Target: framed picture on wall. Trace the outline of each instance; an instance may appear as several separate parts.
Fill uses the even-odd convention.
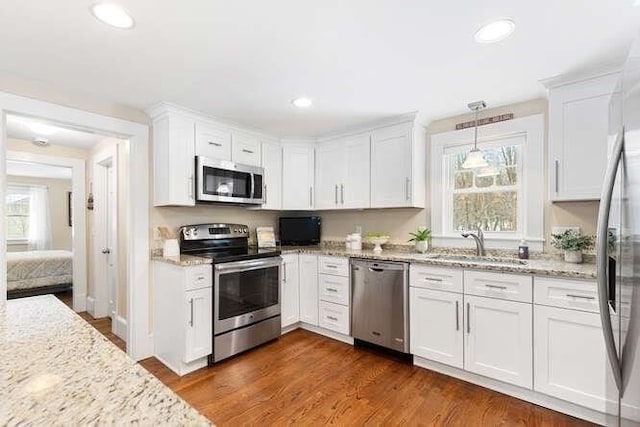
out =
[[[71,227],[73,226],[73,193],[71,192],[67,192],[68,198],[67,196],[68,202],[67,204],[68,208],[68,226]]]

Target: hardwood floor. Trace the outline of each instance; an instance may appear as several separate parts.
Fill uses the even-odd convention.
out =
[[[140,364],[218,426],[257,425],[384,425],[455,426],[587,426],[591,424],[517,399],[434,372],[409,365],[366,349],[356,348],[304,330],[296,330],[250,352],[182,377],[177,376],[155,358],[142,360]],[[124,351],[125,343],[111,332],[110,318],[94,319],[87,313],[78,313],[89,323]],[[70,306],[70,298],[62,299]]]

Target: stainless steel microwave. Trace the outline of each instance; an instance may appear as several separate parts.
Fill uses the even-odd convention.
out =
[[[263,168],[259,167],[237,164],[229,161],[196,156],[196,202],[219,202],[258,205],[263,204]]]

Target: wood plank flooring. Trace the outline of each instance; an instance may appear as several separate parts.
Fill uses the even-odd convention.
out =
[[[517,399],[431,371],[411,366],[367,349],[356,348],[307,331],[296,330],[274,341],[242,355],[182,377],[176,375],[154,358],[143,360],[140,364],[218,426],[261,425],[346,425],[475,426],[587,426],[591,424]],[[94,319],[86,313],[79,314],[123,350],[124,342],[111,333],[110,319]]]

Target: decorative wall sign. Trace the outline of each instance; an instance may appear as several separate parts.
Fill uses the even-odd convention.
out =
[[[514,113],[509,113],[490,117],[481,119],[478,120],[478,126],[481,126],[498,122],[510,120],[514,118]],[[475,126],[475,121],[470,121],[456,124],[455,130],[460,130],[473,127]]]

